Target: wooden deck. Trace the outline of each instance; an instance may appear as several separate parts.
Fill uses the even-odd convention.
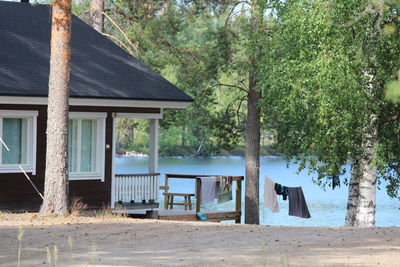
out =
[[[151,210],[147,209],[123,209],[113,210],[113,213],[127,214],[129,216],[135,218],[150,218],[162,220],[188,221],[200,221],[194,210],[174,209],[164,209],[160,208]],[[216,210],[203,210],[200,212],[204,213],[207,219],[206,221],[214,222],[218,222],[228,220],[233,220],[237,221],[240,220],[241,212],[234,211]]]
[[[153,208],[147,205],[152,203],[157,205],[159,204],[154,201],[155,197],[148,204],[143,197],[143,194],[140,199],[144,199],[142,203],[138,202],[130,204],[125,201],[120,201],[119,209],[113,209],[113,213],[125,214],[131,217],[138,218],[144,218],[164,220],[189,221],[198,221],[202,220],[196,214],[200,213],[205,215],[206,219],[201,221],[219,222],[229,220],[233,220],[237,223],[241,223],[241,195],[243,176],[208,175],[178,174],[165,174],[165,184],[160,189],[164,190],[164,207]],[[235,203],[235,210],[201,210],[201,179],[198,177],[204,177],[211,176],[215,177],[216,181],[220,181],[224,177],[229,177],[232,182],[236,182],[236,190],[234,199]],[[189,193],[173,193],[169,192],[169,179],[188,179],[195,180],[196,182],[194,190],[197,194]],[[173,205],[167,197],[173,194],[175,196],[183,196],[190,195],[196,197],[195,205],[193,210],[188,210],[176,208],[171,208],[175,205],[185,205],[179,201],[175,202],[172,200]],[[120,182],[123,185],[121,190],[126,189],[129,194],[119,194],[123,196],[136,195],[131,192],[133,188],[137,189],[137,187],[132,187],[126,181]],[[153,195],[158,195],[154,189]],[[143,189],[145,188],[139,185],[139,188]],[[133,175],[126,175],[127,177]],[[133,198],[127,198],[128,200]]]
[[[232,182],[236,182],[235,203],[235,211],[228,211],[224,213],[218,212],[220,216],[215,215],[214,212],[209,212],[210,216],[210,220],[215,217],[215,218],[219,217],[223,219],[217,219],[214,221],[220,221],[224,220],[224,215],[230,219],[225,219],[230,221],[232,217],[236,217],[235,222],[241,224],[241,206],[242,200],[241,202],[242,190],[242,181],[244,180],[244,176],[237,176],[215,175],[204,175],[182,174],[165,174],[165,184],[162,188],[166,194],[169,189],[169,179],[194,179],[196,182],[195,186],[196,204],[195,208],[196,212],[200,212],[205,213],[204,211],[201,211],[201,198],[200,200],[201,192],[201,180],[199,177],[208,177],[212,176],[219,180],[223,177],[230,177],[232,180]],[[168,201],[165,195],[164,202],[164,208],[167,209],[167,205]]]

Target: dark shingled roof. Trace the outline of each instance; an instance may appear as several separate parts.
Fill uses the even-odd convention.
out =
[[[139,61],[131,56],[111,41],[97,32],[78,18],[73,15],[72,32],[72,51],[70,97],[82,98],[121,99],[192,102],[193,99]],[[36,96],[47,97],[48,91],[49,59],[50,49],[51,11],[48,5],[31,5],[26,3],[6,2],[0,1],[0,95],[15,96]]]

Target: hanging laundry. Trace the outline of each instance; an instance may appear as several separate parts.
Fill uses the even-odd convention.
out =
[[[277,195],[275,189],[275,185],[277,184],[273,181],[267,176],[265,176],[264,185],[264,205],[268,208],[273,212],[279,212],[279,207],[277,199]]]
[[[346,169],[344,167],[341,172],[333,175],[332,176],[328,176],[327,178],[332,180],[332,181],[331,185],[333,190],[337,187],[340,187],[340,175],[344,175],[346,173]]]
[[[224,203],[229,201],[233,199],[232,196],[232,177],[230,176],[223,176],[222,178],[221,176],[219,182],[217,182],[217,195],[218,203]]]
[[[200,197],[201,203],[203,203],[214,202],[217,193],[216,188],[216,177],[214,176],[209,176],[205,177],[196,177],[201,179],[201,192]]]
[[[225,179],[225,185],[224,190],[227,191],[232,191],[232,186],[233,180],[232,176],[225,176],[227,177],[223,177],[221,178]]]
[[[281,184],[275,183],[275,190],[277,195],[282,195],[283,199],[283,200],[287,200],[288,192],[288,187],[280,185]]]
[[[333,175],[332,178],[332,188],[334,191],[335,187],[340,187],[340,180],[339,175]]]
[[[295,216],[303,218],[311,218],[303,192],[301,187],[289,187],[288,189],[289,201],[289,215],[291,216]]]

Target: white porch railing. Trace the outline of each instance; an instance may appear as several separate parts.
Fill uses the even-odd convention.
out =
[[[112,182],[112,195],[111,200],[112,207],[114,207],[116,202],[120,202],[124,203],[129,202],[141,203],[158,202],[159,184],[159,173],[153,173],[149,174],[116,174]]]

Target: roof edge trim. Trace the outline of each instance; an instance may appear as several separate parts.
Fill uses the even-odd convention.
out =
[[[69,104],[73,106],[96,106],[103,107],[132,107],[155,108],[159,108],[166,109],[164,108],[184,109],[194,102],[191,101],[186,102],[180,101],[164,101],[156,100],[158,101],[146,100],[133,100],[111,99],[85,98],[69,98]],[[47,105],[48,103],[47,97],[38,97],[4,96],[0,96],[0,104],[12,104],[35,105]]]

